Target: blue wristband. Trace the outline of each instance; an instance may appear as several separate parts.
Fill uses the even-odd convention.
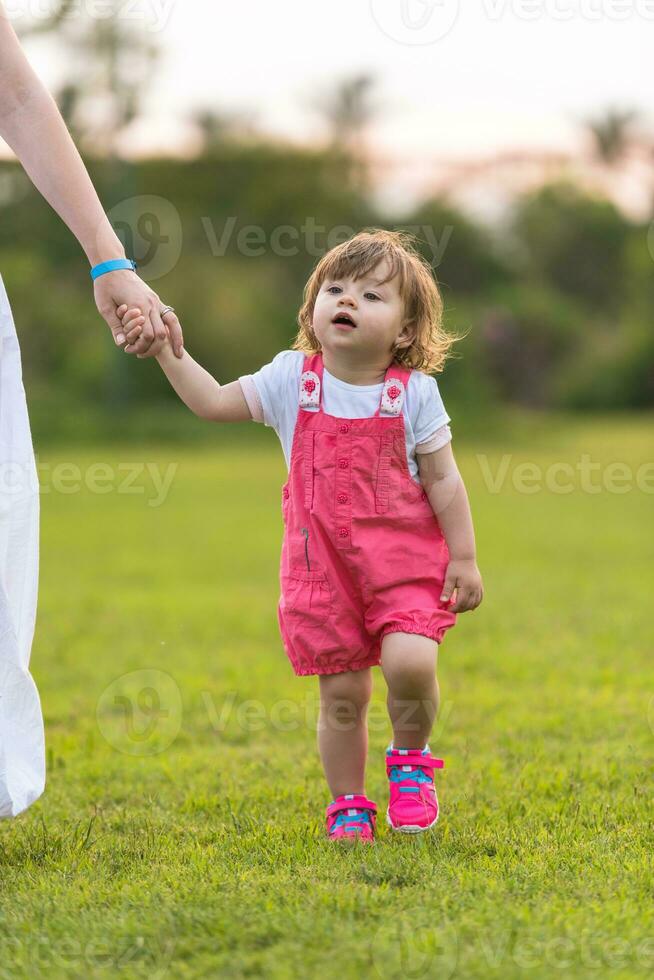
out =
[[[137,267],[135,262],[130,259],[116,259],[101,263],[93,267],[90,271],[91,278],[94,280],[106,273],[119,270],[126,269],[134,271]]]

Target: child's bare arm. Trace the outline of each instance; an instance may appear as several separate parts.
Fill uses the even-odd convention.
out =
[[[471,515],[466,491],[452,451],[451,442],[433,452],[417,454],[418,467],[422,484],[443,530],[451,556],[458,558],[475,558],[475,541]]]
[[[157,359],[172,386],[179,396],[192,411],[201,418],[211,421],[222,422],[251,420],[251,414],[238,380],[222,386],[199,364],[184,349],[181,359],[175,356],[168,340]]]
[[[451,610],[455,612],[473,609],[480,604],[483,594],[483,586],[476,560],[476,550],[473,524],[466,489],[455,461],[450,441],[444,446],[431,453],[417,454],[418,466],[422,484],[440,524],[448,546],[450,557],[442,598],[447,601],[456,587],[457,599]]]
[[[238,380],[223,386],[184,350],[181,358],[176,357],[168,340],[157,356],[157,360],[172,386],[179,396],[192,411],[201,418],[212,421],[221,422],[249,421],[252,417]],[[123,308],[119,308],[118,314],[121,319],[130,346],[137,337],[143,318],[139,311],[135,309],[123,312]]]

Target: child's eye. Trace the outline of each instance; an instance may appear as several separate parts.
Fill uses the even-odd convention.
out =
[[[380,298],[379,296],[373,293],[369,292],[368,292],[364,294],[364,298],[376,300],[379,300]]]
[[[331,285],[333,286],[328,287],[326,291],[330,293],[334,290],[339,291],[340,291],[340,287],[335,285]]]

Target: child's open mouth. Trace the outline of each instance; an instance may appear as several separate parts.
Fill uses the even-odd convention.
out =
[[[332,323],[338,327],[345,329],[351,329],[356,328],[356,324],[350,314],[342,312],[333,317]]]

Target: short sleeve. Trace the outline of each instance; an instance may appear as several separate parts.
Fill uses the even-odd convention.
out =
[[[431,376],[416,371],[416,377],[420,378],[417,416],[414,421],[414,435],[416,446],[429,441],[440,428],[451,421],[443,403],[436,380]]]
[[[242,376],[238,378],[249,406],[254,421],[263,421],[265,425],[279,431],[281,419],[290,402],[298,399],[299,371],[303,357],[302,351],[285,350],[280,352],[267,364],[251,375]]]

